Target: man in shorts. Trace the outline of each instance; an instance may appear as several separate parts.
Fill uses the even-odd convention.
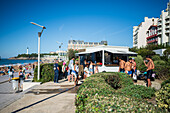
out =
[[[154,65],[153,61],[150,56],[146,56],[146,60],[148,61],[147,65],[145,60],[144,59],[144,63],[147,68],[146,72],[147,70],[147,79],[148,85],[147,83],[148,87],[151,87],[151,83],[150,79],[151,79],[154,67]]]
[[[132,63],[132,58],[129,58],[129,62],[128,60],[125,64],[125,73],[127,73],[130,77],[132,74],[132,70],[131,72],[132,68],[132,64],[131,61]]]
[[[119,72],[120,72],[124,73],[125,71],[125,61],[120,58],[119,61]]]
[[[59,61],[57,59],[56,62],[54,65],[54,83],[58,83],[59,75],[59,66],[58,65]]]

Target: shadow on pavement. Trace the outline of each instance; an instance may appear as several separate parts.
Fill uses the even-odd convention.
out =
[[[59,93],[52,96],[51,96],[39,101],[27,106],[12,112],[10,113],[15,113],[21,111],[25,109],[33,106],[40,103],[45,101],[56,96],[68,91],[74,89],[72,88],[76,88],[74,87],[76,86],[72,87],[65,90]]]

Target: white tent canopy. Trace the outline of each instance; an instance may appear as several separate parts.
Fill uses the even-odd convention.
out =
[[[104,51],[102,50],[115,54],[119,54],[132,55],[136,55],[138,54],[134,52],[130,52],[128,47],[114,46],[98,46],[96,47],[90,47],[86,48],[86,51],[84,52],[76,53],[76,55],[80,55],[94,53],[100,51]]]

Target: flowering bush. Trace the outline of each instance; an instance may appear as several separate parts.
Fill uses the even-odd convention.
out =
[[[165,109],[168,109],[166,110],[170,111],[170,98],[169,100],[170,94],[170,83],[168,83],[164,85],[163,86],[160,90],[155,93],[156,97],[156,102],[157,100],[158,107]]]

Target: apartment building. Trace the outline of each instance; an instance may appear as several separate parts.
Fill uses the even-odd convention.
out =
[[[147,45],[156,45],[160,44],[160,38],[158,38],[157,33],[157,25],[151,25],[148,30],[147,32],[147,36],[149,36],[145,39],[147,40]]]
[[[107,41],[95,42],[85,42],[82,40],[69,40],[68,43],[68,49],[78,50],[82,49],[86,49],[88,47],[93,47],[101,45],[107,45]]]
[[[167,44],[165,45],[169,44],[170,46],[170,1],[167,5],[167,7],[166,11],[162,10],[160,17],[158,21],[158,25],[157,23],[158,27],[158,36],[160,39],[160,44]]]
[[[157,25],[158,19],[159,18],[151,18],[145,17],[144,20],[144,22],[142,22],[137,26],[133,26],[133,47],[138,47],[136,48],[145,47],[147,44],[147,39],[146,39],[148,36],[147,31],[149,30],[147,29],[151,27],[149,26],[156,25]]]

